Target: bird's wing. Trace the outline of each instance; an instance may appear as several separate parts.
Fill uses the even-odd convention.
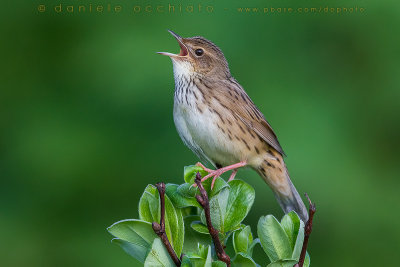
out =
[[[234,116],[241,120],[245,125],[251,129],[266,142],[276,150],[282,155],[286,155],[285,154],[272,128],[265,118],[263,114],[261,113],[247,94],[237,81],[233,79],[226,81],[224,81],[218,86],[215,87],[220,89],[218,89],[218,94],[221,95],[220,100],[222,104],[228,107],[232,110]]]

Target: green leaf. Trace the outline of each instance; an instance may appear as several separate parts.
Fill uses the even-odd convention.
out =
[[[192,252],[195,250],[186,254],[185,257],[188,257],[193,267],[226,267],[225,263],[221,261],[213,261],[212,256],[212,250],[210,245],[200,245],[199,243],[199,245],[196,252]]]
[[[211,191],[211,184],[212,180],[211,178],[207,180],[202,183],[207,193],[209,198],[210,198],[217,194],[223,189],[227,187],[229,187],[228,183],[223,179],[219,177],[219,178],[216,179],[213,189]],[[196,206],[201,207],[199,203],[198,205],[196,198],[195,200],[195,195],[199,193],[199,191],[197,187],[193,186],[193,184],[186,183],[181,185],[180,185],[177,190],[181,195],[187,198],[193,198],[193,202],[194,200],[196,204]]]
[[[190,259],[193,265],[193,267],[211,267],[212,265],[211,251],[211,247],[208,245],[202,246],[204,245],[199,245],[198,248],[197,252],[193,253],[193,252],[188,254],[188,256]]]
[[[295,243],[292,254],[292,259],[296,260],[297,261],[299,260],[301,252],[303,246],[304,236],[304,225],[303,221],[300,220],[300,226]]]
[[[211,251],[211,246],[208,246],[207,249],[207,255],[206,260],[204,266],[207,267],[208,267],[212,266],[212,262]]]
[[[196,207],[190,206],[192,207],[189,207],[181,208],[182,214],[185,219],[186,216],[197,215],[199,214],[199,209]]]
[[[303,243],[304,237],[304,224],[296,213],[296,212],[292,211],[291,212],[287,214],[282,218],[281,223],[282,228],[284,229],[288,237],[291,244],[292,250],[292,255],[291,259],[298,261],[301,251]]]
[[[221,261],[213,261],[212,263],[212,267],[226,267],[226,263],[225,263]]]
[[[186,255],[185,254],[182,258],[181,263],[181,267],[192,267],[192,264],[189,257]]]
[[[182,251],[184,239],[184,223],[182,214],[180,209],[174,207],[171,201],[167,195],[165,195],[165,231],[169,240],[177,255],[180,255]],[[142,220],[152,223],[153,222],[160,222],[160,210],[159,195],[158,191],[156,187],[152,185],[148,185],[139,202],[139,215]]]
[[[114,238],[111,242],[117,244],[128,254],[134,258],[138,260],[142,263],[144,263],[146,257],[149,251],[149,248],[143,247],[118,238]]]
[[[187,216],[184,218],[185,230],[185,235],[183,252],[184,254],[188,254],[190,252],[197,251],[199,244],[203,245],[207,245],[211,243],[211,239],[210,235],[208,235],[202,234],[194,230],[191,226],[192,222],[201,220],[199,219],[201,218],[197,215],[189,215],[191,216]]]
[[[152,228],[152,224],[144,221],[133,219],[126,219],[128,220],[123,220],[115,223],[106,229],[111,233],[111,234],[120,239],[128,241],[132,243],[137,243],[138,245],[147,246],[148,244],[152,244],[153,240],[157,237]]]
[[[132,220],[125,220],[117,222],[110,226],[108,230],[112,235],[116,237],[111,241],[119,245],[130,255],[143,263],[148,253],[155,238],[157,237],[154,232],[150,223],[138,220]]]
[[[194,192],[193,196],[188,196],[188,195],[192,189],[190,189],[190,185],[186,183],[180,186],[175,184],[167,184],[166,187],[166,193],[167,195],[173,203],[175,207],[179,208],[190,207],[192,206],[201,208],[201,205],[199,204],[194,196],[196,192],[196,190],[193,186],[192,188],[194,188]],[[184,194],[180,193],[179,188],[183,188],[181,190]],[[181,187],[184,186],[186,187]]]
[[[175,208],[172,203],[166,195],[165,198],[165,211],[166,209],[165,218],[166,232],[167,236],[173,247],[177,255],[181,255],[182,250],[184,241],[184,223],[182,214],[180,209]]]
[[[160,238],[156,238],[153,243],[152,247],[144,263],[144,267],[175,267],[175,265],[173,261],[169,255],[165,247]]]
[[[210,177],[210,178],[203,182],[202,183],[203,186],[207,193],[209,198],[211,198],[217,194],[222,190],[225,188],[229,187],[229,185],[225,180],[220,177],[218,177],[215,181],[213,189],[211,189],[212,179],[212,177]]]
[[[211,220],[214,227],[223,234],[237,229],[250,210],[255,198],[255,193],[252,187],[243,181],[239,180],[234,180],[228,183],[229,187],[224,186],[220,192],[209,199]],[[201,217],[203,224],[206,224],[204,212],[202,210]]]
[[[232,230],[244,220],[251,208],[254,202],[255,196],[255,192],[253,188],[248,184],[241,180],[234,180],[229,182],[229,187],[230,185],[228,204],[227,202],[224,226],[225,231],[229,231]]]
[[[179,187],[177,189],[178,193],[185,197],[190,198],[195,198],[195,196],[198,190],[198,188],[193,186],[193,184],[186,183],[179,185]]]
[[[310,265],[310,257],[307,251],[306,254],[305,260],[303,264],[303,267],[309,267]]]
[[[209,234],[209,232],[207,226],[205,225],[200,221],[193,221],[191,224],[191,228],[197,232],[203,234]]]
[[[185,166],[184,169],[184,178],[185,182],[190,184],[194,184],[194,182],[197,172],[199,172],[202,177],[203,177],[209,173],[204,170],[204,169],[198,166],[194,165],[189,165],[191,166]]]
[[[292,251],[289,239],[284,230],[279,223],[275,217],[271,215],[267,215],[260,218],[258,223],[257,232],[261,242],[261,244],[265,252],[271,261],[274,262],[280,260],[290,259],[292,255]]]
[[[199,245],[198,248],[198,254],[201,258],[206,259],[210,256],[211,258],[211,253],[210,246],[208,245]]]
[[[224,230],[224,220],[226,213],[229,195],[229,190],[228,188],[224,188],[221,192],[210,199],[209,198],[210,211],[211,221],[214,228],[215,228],[222,233],[228,232]],[[201,215],[201,220],[205,226],[207,224],[206,222],[204,210],[202,210]]]
[[[232,260],[232,267],[256,267],[257,265],[252,258],[247,255],[243,253],[239,253],[235,255],[235,256]]]
[[[300,219],[296,212],[292,211],[291,211],[282,218],[281,223],[282,228],[284,229],[288,237],[291,244],[292,249],[294,248],[298,234],[300,227]]]
[[[152,185],[148,185],[146,188],[139,201],[139,217],[140,219],[151,223],[155,221],[158,222],[160,221],[159,200],[159,196],[158,191],[156,187]]]
[[[195,198],[197,191],[198,193],[198,188],[193,186],[192,184],[187,183],[180,185],[177,189],[177,191],[180,195],[186,199],[185,205],[189,205],[195,207],[202,208],[200,204],[198,203],[196,198]]]
[[[210,198],[220,192],[223,188],[228,187],[228,183],[223,179],[219,177],[215,180],[214,186],[212,190],[211,189],[212,177],[211,177],[202,183],[209,197]],[[206,176],[209,173],[205,171],[200,167],[195,165],[192,165],[184,167],[184,178],[185,182],[189,184],[191,186],[196,183],[195,182],[195,178],[198,171],[202,177]],[[199,190],[195,187],[192,187],[191,190],[194,188],[195,193]],[[194,194],[192,195],[190,196],[194,196]]]
[[[269,265],[266,266],[268,267],[293,267],[297,262],[298,261],[290,260],[280,260],[269,264]]]
[[[248,253],[249,248],[253,241],[253,237],[252,235],[250,226],[245,226],[238,230],[233,233],[233,239],[232,237],[233,242],[233,246],[236,253],[240,253],[241,252],[247,255]],[[251,255],[252,254],[248,255],[251,256]]]

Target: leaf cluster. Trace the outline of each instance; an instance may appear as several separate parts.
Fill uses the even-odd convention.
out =
[[[255,267],[259,265],[272,267],[283,266],[293,266],[299,259],[304,237],[304,224],[295,212],[291,212],[283,217],[280,222],[272,215],[263,216],[259,220],[257,227],[258,238],[254,238],[250,226],[243,224],[243,221],[249,212],[254,202],[255,196],[255,190],[248,184],[241,180],[234,180],[227,183],[222,178],[218,178],[211,190],[211,178],[202,183],[208,195],[212,225],[218,230],[220,239],[225,246],[232,241],[234,253],[231,257],[231,265]],[[224,262],[218,260],[207,226],[204,211],[197,201],[196,196],[199,192],[198,188],[193,186],[197,171],[203,176],[208,173],[198,166],[188,166],[184,168],[184,184],[166,184],[165,207],[165,231],[169,241],[177,256],[181,256],[181,266],[190,267],[212,267],[227,266]],[[160,222],[160,198],[156,186],[148,185],[141,197],[139,203],[139,219],[130,219],[116,222],[107,229],[114,237],[111,241],[121,246],[125,252],[144,264],[144,266],[158,266],[171,267],[175,266],[162,241],[154,232],[151,222]],[[257,264],[253,258],[253,250],[257,243],[261,246],[271,262]],[[304,266],[309,267],[310,259],[307,253]]]

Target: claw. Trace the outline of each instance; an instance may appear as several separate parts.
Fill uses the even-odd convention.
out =
[[[247,161],[244,161],[228,166],[215,170],[209,169],[207,168],[202,164],[200,162],[196,163],[196,166],[200,166],[201,167],[206,171],[209,173],[201,179],[201,183],[211,177],[213,177],[213,179],[211,185],[211,189],[213,189],[215,181],[219,176],[228,171],[233,170],[233,171],[228,181],[228,182],[234,179],[235,176],[237,172],[237,168],[243,167],[247,165]],[[197,187],[196,183],[192,186]]]
[[[214,176],[214,177],[211,184],[211,191],[213,189],[215,182],[218,177],[216,176]]]
[[[232,172],[232,173],[229,179],[228,178],[228,182],[232,181],[232,179],[233,181],[236,175],[238,170],[236,169],[235,168]]]

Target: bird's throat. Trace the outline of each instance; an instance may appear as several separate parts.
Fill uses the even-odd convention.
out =
[[[195,73],[193,68],[189,61],[182,60],[176,59],[172,59],[173,64],[173,68],[175,81],[176,83],[181,79],[190,79],[194,74]]]

